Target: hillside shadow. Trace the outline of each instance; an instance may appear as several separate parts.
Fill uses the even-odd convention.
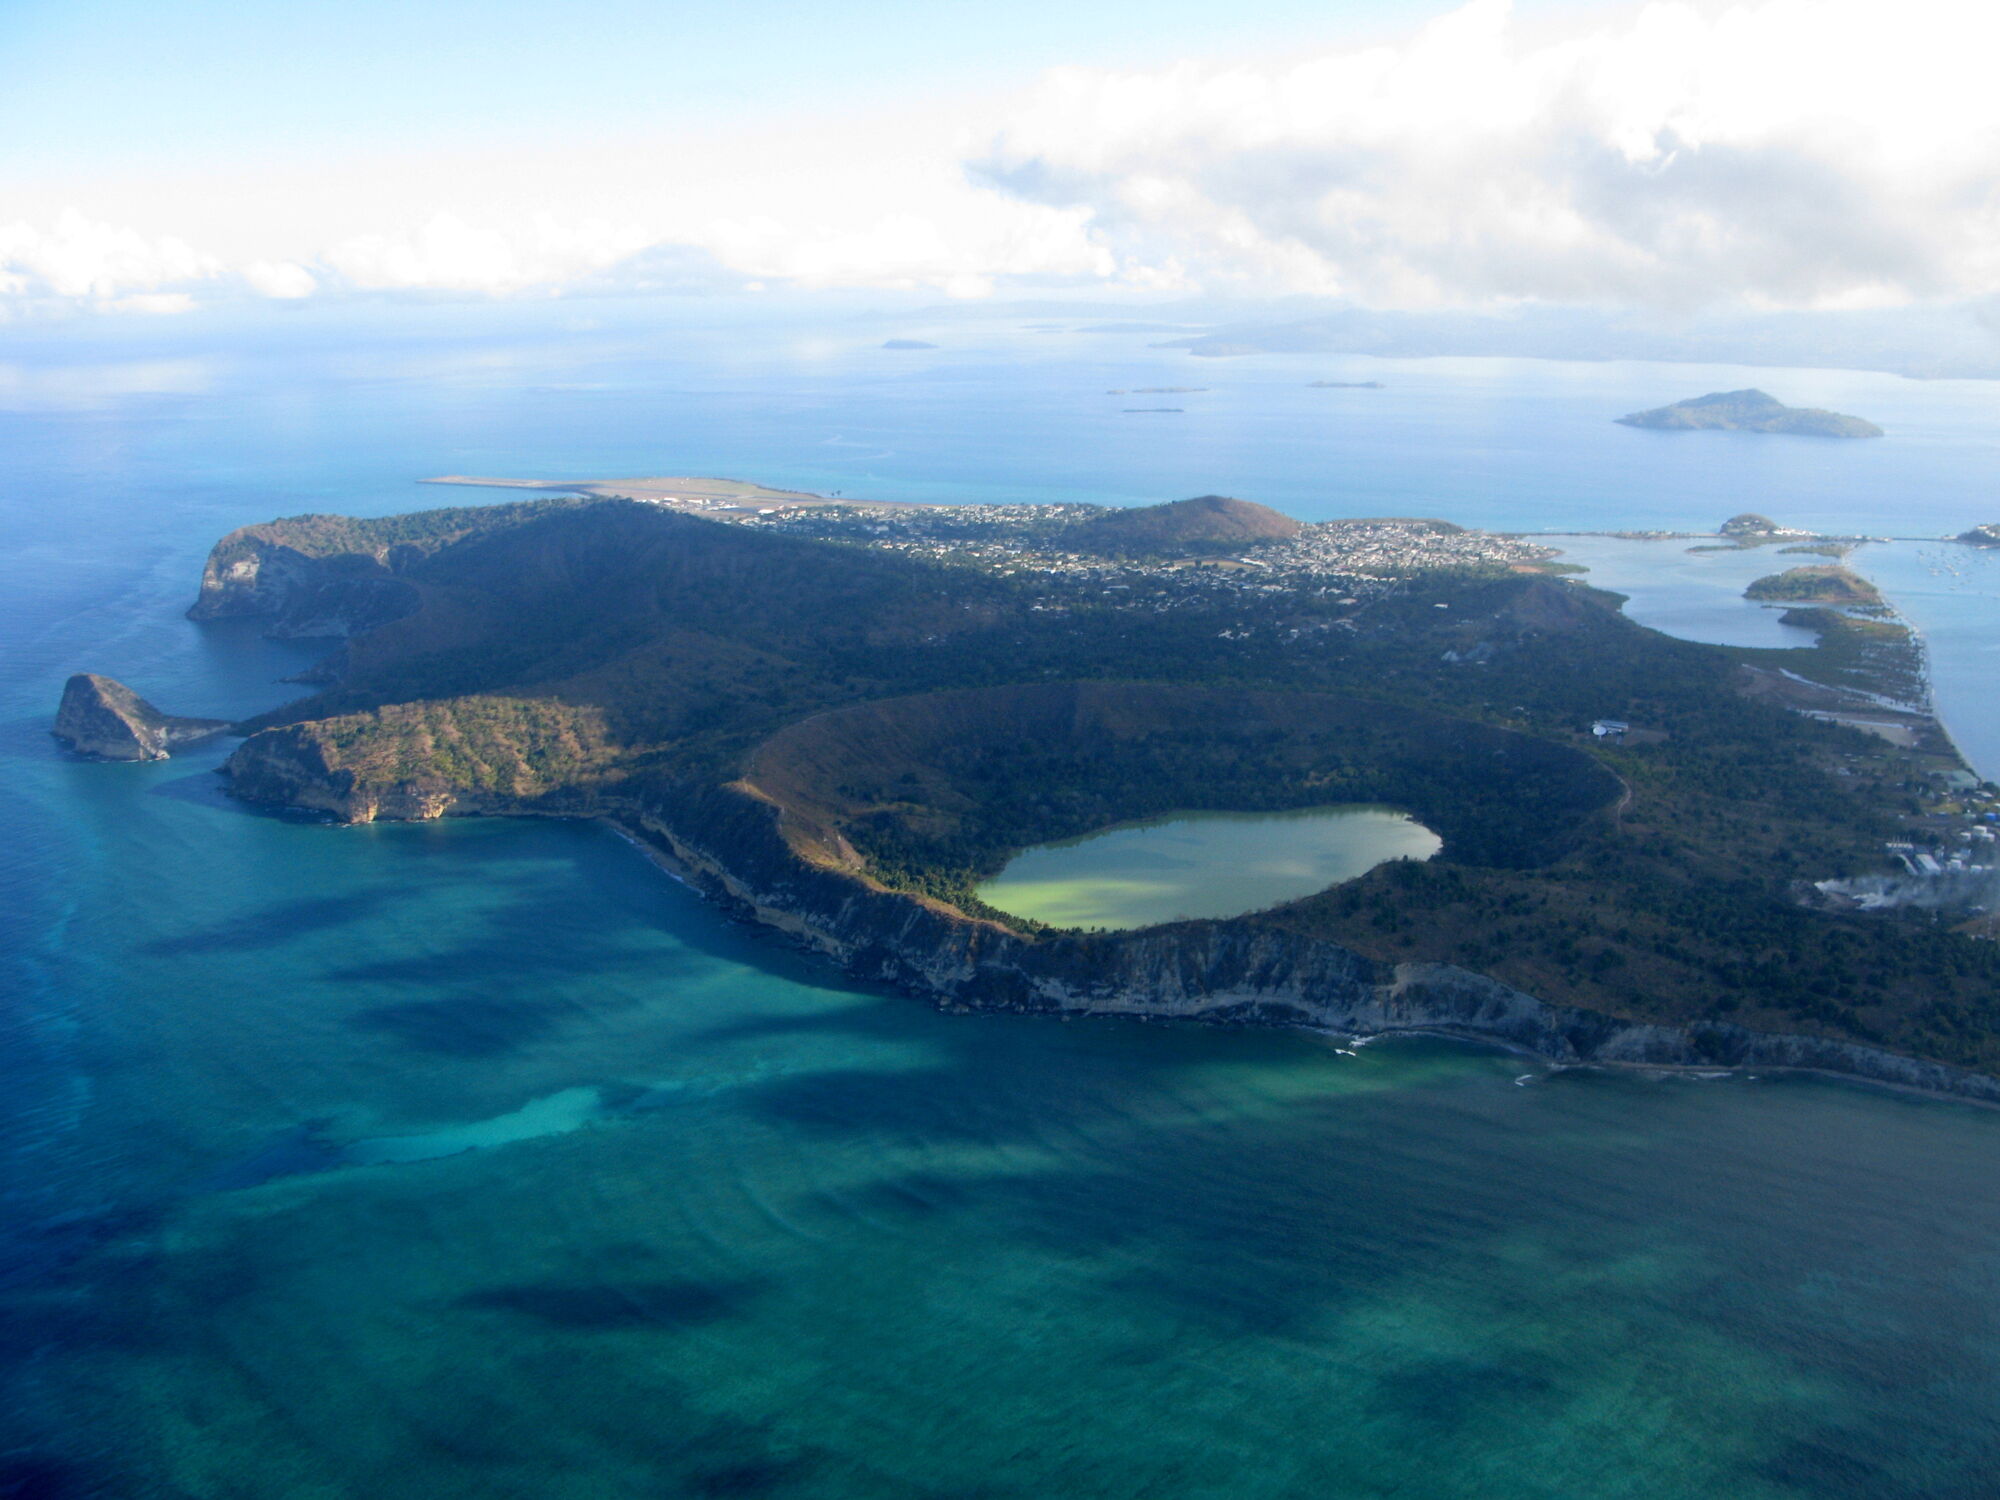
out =
[[[400,1002],[371,1007],[350,1016],[348,1024],[358,1030],[383,1034],[409,1049],[443,1057],[481,1059],[515,1054],[558,1033],[567,1018],[583,1018],[587,1013],[568,1000],[499,999],[483,995],[457,995],[422,1001]]]
[[[402,898],[400,892],[376,890],[337,896],[309,897],[283,901],[196,932],[153,941],[140,950],[155,956],[179,956],[274,947],[307,935],[357,923],[377,915]]]

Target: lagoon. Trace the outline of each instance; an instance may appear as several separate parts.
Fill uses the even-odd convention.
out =
[[[1060,927],[1134,928],[1189,918],[1226,918],[1290,901],[1354,878],[1391,859],[1428,859],[1442,846],[1437,834],[1395,809],[1357,804],[1262,813],[1182,812],[1122,825],[1024,851],[978,890],[982,900],[1008,913]]]

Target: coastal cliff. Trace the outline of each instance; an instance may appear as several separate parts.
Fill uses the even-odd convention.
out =
[[[231,727],[227,721],[167,715],[114,679],[93,674],[77,674],[68,679],[53,726],[54,735],[80,754],[113,761],[155,761],[169,759],[172,749],[212,738]]]
[[[217,546],[207,561],[197,602],[188,610],[188,618],[199,621],[238,617],[264,618],[268,635],[279,638],[348,637],[415,612],[421,602],[416,589],[374,558],[352,555],[313,557],[288,546],[238,532]]]
[[[510,506],[449,508],[381,519],[309,514],[240,528],[219,540],[206,559],[198,597],[186,614],[195,621],[255,616],[266,621],[265,634],[278,638],[354,637],[417,612],[424,603],[423,589],[409,575],[444,548],[467,537],[511,529],[579,503],[561,498]]]
[[[1191,921],[1125,933],[1026,937],[928,900],[883,889],[856,875],[800,857],[781,831],[781,812],[750,787],[686,792],[621,820],[672,859],[708,895],[830,957],[852,976],[917,992],[947,1009],[1300,1026],[1363,1035],[1433,1032],[1494,1042],[1561,1064],[1602,1064],[1651,1067],[1809,1069],[2000,1104],[2000,1079],[1831,1038],[1759,1032],[1721,1021],[1673,1025],[1636,1022],[1581,1008],[1549,1004],[1511,986],[1446,963],[1380,963],[1334,943],[1239,921]]]

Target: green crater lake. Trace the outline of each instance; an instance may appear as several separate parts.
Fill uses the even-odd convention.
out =
[[[1427,860],[1441,848],[1440,837],[1408,815],[1386,807],[1349,804],[1269,813],[1177,812],[1026,850],[978,890],[982,899],[999,910],[1061,927],[1136,928],[1180,919],[1231,917],[1309,895],[1395,859]]]

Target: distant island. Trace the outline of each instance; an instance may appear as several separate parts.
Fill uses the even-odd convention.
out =
[[[1834,888],[1887,866],[1887,847],[1942,850],[1990,798],[1936,790],[1964,769],[1926,714],[1883,707],[1915,652],[1902,626],[1827,609],[1819,646],[1757,653],[1674,640],[1632,624],[1609,596],[1547,575],[1548,547],[1419,519],[1298,520],[1215,494],[1154,507],[697,504],[685,491],[758,496],[755,486],[680,478],[655,501],[565,496],[369,519],[309,515],[243,528],[216,544],[192,616],[257,618],[273,635],[346,635],[300,700],[238,724],[225,774],[240,799],[354,822],[489,813],[611,820],[721,903],[823,951],[865,980],[909,988],[953,1009],[1119,1014],[1358,1031],[1438,1030],[1494,1038],[1557,1060],[1828,1069],[1999,1099],[2000,1029],[1985,1018],[2000,981],[2000,951],[1919,910],[1863,910]],[[1046,927],[984,906],[978,887],[1021,849],[1172,811],[1284,811],[1370,802],[1404,810],[1444,840],[1429,862],[1400,861],[1268,911],[1111,934]],[[175,720],[109,679],[84,678],[67,694],[61,727],[95,753],[146,759],[216,725]],[[1905,734],[1892,746],[1843,722],[1863,712]],[[1789,599],[1848,596],[1821,581]]]
[[[1172,394],[1205,393],[1209,388],[1177,386],[1164,386],[1109,390],[1105,394],[1114,395],[1141,394]]]
[[[882,349],[896,351],[912,351],[931,350],[940,347],[934,343],[920,340],[900,338],[886,340],[881,346]]]
[[[1729,430],[1839,438],[1874,438],[1884,436],[1883,429],[1861,418],[1815,408],[1790,408],[1759,389],[1712,393],[1664,407],[1625,415],[1614,420],[1623,425],[1654,430]]]
[[[1361,381],[1357,382],[1320,380],[1307,383],[1310,389],[1383,389],[1382,383],[1375,381]]]
[[[1844,567],[1836,565],[1805,565],[1755,580],[1745,589],[1744,598],[1762,602],[1833,604],[1880,604],[1882,597],[1873,584]]]
[[[1968,545],[1981,546],[2000,546],[2000,523],[1989,523],[1974,527],[1959,535],[1957,540]]]
[[[1791,534],[1772,519],[1759,513],[1740,513],[1723,522],[1719,530],[1720,535],[1743,540],[1768,539]]]

